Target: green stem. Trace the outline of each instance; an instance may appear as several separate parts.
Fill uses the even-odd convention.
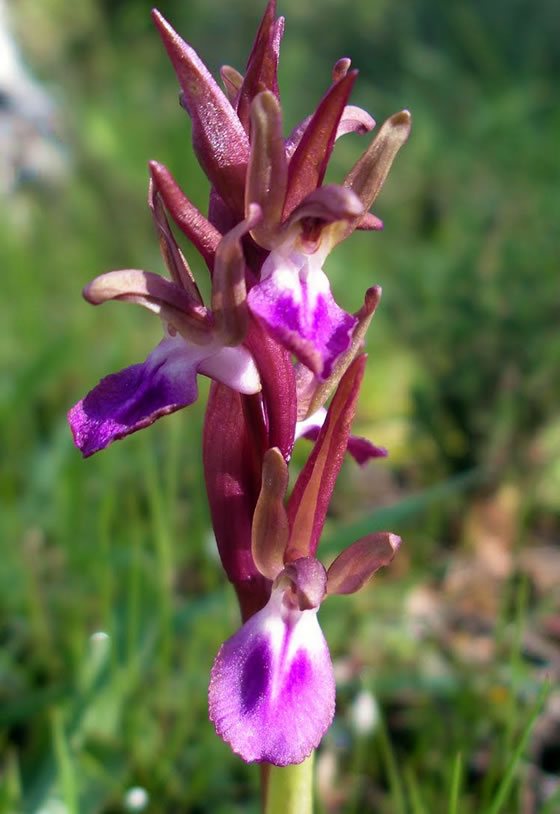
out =
[[[303,763],[284,767],[270,766],[268,777],[265,806],[264,808],[265,814],[312,814],[313,808],[313,772],[314,752]]]

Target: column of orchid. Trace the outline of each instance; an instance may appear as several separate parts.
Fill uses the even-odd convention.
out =
[[[353,593],[392,558],[401,540],[390,533],[370,534],[344,550],[327,569],[315,557],[331,496],[346,450],[362,465],[387,451],[350,433],[365,366],[364,337],[382,293],[377,285],[367,290],[360,310],[349,314],[334,301],[323,265],[330,251],[356,229],[379,230],[383,225],[369,210],[378,195],[395,156],[409,134],[410,116],[406,110],[389,118],[340,185],[322,183],[335,140],[348,132],[368,133],[376,124],[364,110],[347,104],[357,73],[344,58],[334,65],[331,85],[314,112],[285,137],[277,78],[279,50],[284,24],[269,1],[243,76],[229,66],[222,69],[223,92],[199,58],[156,10],[152,14],[179,81],[181,103],[191,118],[194,151],[211,185],[208,218],[194,207],[164,165],[150,161],[149,202],[169,279],[141,270],[112,271],[95,279],[83,292],[93,305],[113,299],[138,303],[161,317],[164,337],[145,361],[105,378],[68,413],[76,445],[87,456],[197,399],[197,373],[213,378],[206,414],[203,447],[204,469],[213,526],[223,566],[239,597],[243,626],[221,647],[212,670],[209,693],[210,717],[219,735],[245,760],[284,766],[302,762],[317,746],[334,717],[335,687],[329,652],[317,620],[317,610],[328,595]],[[209,308],[202,300],[194,276],[177,244],[170,221],[194,244],[210,274],[213,288]],[[310,455],[288,496],[288,466],[294,442],[303,435],[314,442]]]

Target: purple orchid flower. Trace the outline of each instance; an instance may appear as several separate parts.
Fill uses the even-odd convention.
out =
[[[331,85],[315,111],[284,138],[277,75],[284,20],[276,17],[276,0],[269,0],[243,76],[228,65],[221,70],[224,94],[199,57],[156,10],[152,14],[179,81],[181,104],[191,118],[193,149],[211,185],[208,219],[192,204],[165,166],[150,161],[149,203],[170,280],[141,270],[120,270],[101,275],[84,289],[85,298],[94,305],[118,299],[142,305],[162,318],[164,338],[142,363],[106,377],[67,414],[76,444],[85,457],[197,399],[197,374],[212,377],[203,435],[203,464],[212,523],[223,567],[238,595],[243,625],[220,649],[213,668],[209,693],[210,715],[219,734],[246,760],[286,764],[301,762],[320,741],[333,717],[335,688],[329,651],[316,618],[320,605],[328,595],[353,593],[394,556],[401,539],[388,533],[368,535],[345,549],[326,570],[315,556],[335,482],[347,450],[360,463],[386,455],[385,449],[350,434],[365,365],[364,338],[382,293],[377,285],[367,290],[362,308],[351,314],[335,303],[323,266],[330,251],[356,229],[379,230],[383,223],[369,211],[379,194],[394,159],[410,132],[410,114],[405,110],[389,118],[340,185],[322,184],[335,140],[347,133],[368,133],[376,124],[366,111],[347,103],[357,75],[345,57],[334,65]],[[203,258],[212,279],[211,307],[205,307],[194,278],[172,232],[168,215]],[[314,440],[313,448],[286,502],[289,462],[296,438]]]
[[[264,761],[280,766],[302,762],[318,744],[332,721],[335,707],[335,684],[329,651],[317,619],[318,608],[328,595],[353,593],[364,585],[377,570],[392,560],[400,544],[400,537],[386,533],[371,534],[359,540],[339,555],[327,571],[314,556],[326,509],[324,492],[332,490],[341,459],[341,451],[347,441],[363,368],[363,359],[358,359],[347,372],[332,402],[308,467],[301,473],[286,511],[284,501],[288,480],[287,465],[279,449],[269,449],[264,457],[261,490],[254,513],[252,533],[252,558],[261,575],[272,583],[270,597],[265,607],[255,614],[221,647],[213,666],[209,691],[209,712],[218,734],[247,762]]]
[[[112,271],[97,278],[84,288],[84,296],[91,303],[97,305],[110,300],[122,300],[139,304],[159,315],[163,322],[164,338],[143,362],[106,377],[68,412],[68,418],[75,442],[86,458],[111,443],[151,424],[160,417],[192,404],[198,397],[197,374],[204,374],[243,394],[255,394],[261,389],[260,377],[252,355],[241,343],[246,332],[245,267],[239,240],[261,216],[257,206],[253,207],[250,216],[217,242],[214,260],[213,313],[205,308],[190,270],[171,232],[157,191],[156,182],[150,184],[149,203],[161,240],[162,253],[173,280],[169,281],[149,272],[134,270]]]

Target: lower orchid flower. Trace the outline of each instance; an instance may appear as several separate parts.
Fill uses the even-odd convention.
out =
[[[353,593],[363,586],[378,569],[392,561],[401,539],[390,533],[372,534],[356,542],[338,556],[327,570],[314,556],[291,557],[289,552],[300,549],[302,541],[294,548],[290,543],[289,524],[283,501],[287,480],[287,465],[278,449],[270,449],[264,457],[262,488],[255,512],[253,528],[253,557],[262,575],[273,581],[271,596],[266,606],[252,617],[221,647],[213,666],[209,690],[209,712],[218,734],[247,762],[265,761],[278,766],[300,763],[316,748],[332,721],[335,709],[335,682],[330,654],[317,618],[319,607],[328,595]]]

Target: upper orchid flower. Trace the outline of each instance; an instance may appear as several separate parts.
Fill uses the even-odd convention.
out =
[[[164,338],[143,362],[106,377],[82,400],[69,411],[68,418],[76,444],[86,457],[106,447],[112,442],[149,425],[162,416],[194,403],[198,394],[196,375],[201,372],[241,393],[252,394],[261,390],[260,376],[251,354],[241,343],[247,330],[244,276],[245,265],[240,243],[242,237],[260,216],[257,206],[252,209],[248,219],[242,222],[216,244],[214,265],[212,313],[204,306],[194,279],[169,227],[155,181],[150,184],[149,202],[160,237],[162,253],[173,280],[169,281],[149,272],[137,270],[112,271],[95,279],[84,290],[85,299],[96,305],[113,299],[137,303],[158,314],[163,322]]]
[[[250,57],[245,78],[229,67],[222,71],[227,96],[222,92],[192,48],[184,42],[157,11],[153,15],[179,80],[182,103],[192,119],[194,149],[213,186],[209,218],[222,229],[236,222],[256,203],[260,206],[264,217],[250,233],[256,245],[267,252],[256,264],[257,279],[249,281],[248,307],[261,322],[269,333],[323,381],[330,376],[334,366],[350,347],[356,318],[339,307],[334,300],[322,265],[332,248],[356,228],[381,228],[381,221],[367,212],[378,195],[395,155],[408,136],[411,116],[405,111],[391,118],[340,186],[322,184],[336,138],[348,132],[369,132],[376,122],[363,110],[347,104],[358,71],[350,70],[350,59],[339,60],[334,67],[332,84],[312,116],[302,122],[286,140],[283,135],[277,78],[278,53],[284,20],[275,18],[275,2],[269,2]]]
[[[361,214],[362,208],[359,199],[349,190],[332,185],[323,187],[310,194],[294,211],[274,240],[274,245],[262,267],[260,282],[249,291],[248,301],[250,309],[266,326],[269,332],[321,379],[327,379],[331,374],[335,363],[349,348],[357,320],[338,306],[332,296],[328,279],[323,270],[323,265],[332,245],[336,226],[340,221]]]

